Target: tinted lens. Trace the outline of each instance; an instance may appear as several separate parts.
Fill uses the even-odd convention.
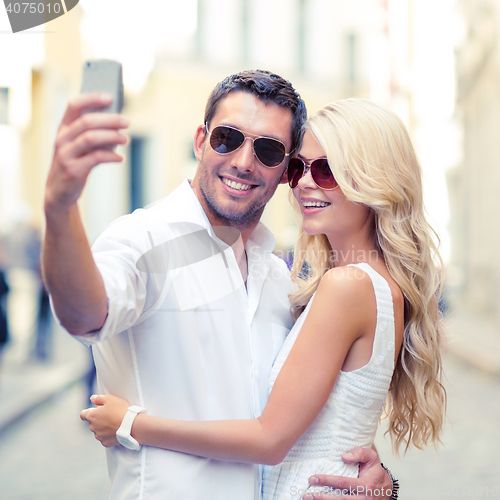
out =
[[[218,154],[225,154],[233,152],[241,146],[245,139],[244,135],[239,131],[228,127],[218,126],[213,129],[210,138],[210,145]]]
[[[331,171],[326,159],[318,159],[313,161],[311,165],[311,174],[314,181],[318,186],[318,187],[329,190],[330,189],[334,189],[338,185]]]
[[[259,138],[254,141],[254,150],[257,157],[261,163],[268,167],[275,167],[282,163],[285,157],[285,145],[276,140],[268,138]]]
[[[304,165],[303,161],[297,158],[292,158],[289,162],[287,174],[288,176],[288,181],[291,188],[295,188],[303,174],[304,170]]]

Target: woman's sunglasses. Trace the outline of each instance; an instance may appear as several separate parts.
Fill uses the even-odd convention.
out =
[[[206,124],[206,130],[210,137],[210,144],[213,150],[221,155],[231,153],[239,149],[248,137],[253,142],[253,152],[256,157],[264,166],[272,168],[281,164],[290,153],[286,153],[286,147],[282,142],[271,138],[245,133],[235,128],[226,126],[217,126],[210,133]]]
[[[288,181],[291,188],[295,188],[298,184],[299,180],[310,170],[311,176],[314,183],[320,188],[326,190],[332,190],[339,186],[330,169],[327,159],[323,158],[315,159],[309,164],[298,158],[292,158],[289,162],[287,176],[288,174]]]

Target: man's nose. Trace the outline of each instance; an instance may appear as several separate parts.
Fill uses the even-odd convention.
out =
[[[247,137],[242,145],[238,150],[233,153],[232,165],[242,171],[250,172],[255,170],[255,163],[256,159],[254,155],[253,142],[251,138]]]

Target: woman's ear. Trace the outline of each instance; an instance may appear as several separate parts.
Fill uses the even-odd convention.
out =
[[[194,153],[197,160],[200,161],[202,160],[204,149],[204,145],[207,134],[206,133],[206,125],[199,125],[195,133],[194,140]]]

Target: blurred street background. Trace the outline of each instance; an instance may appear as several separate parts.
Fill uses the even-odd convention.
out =
[[[494,0],[140,0],[82,0],[72,9],[65,4],[65,14],[45,24],[13,35],[4,6],[0,5],[0,499],[107,499],[109,489],[104,452],[78,416],[92,392],[93,369],[89,351],[68,336],[51,316],[39,269],[40,243],[44,230],[43,193],[56,131],[68,99],[79,92],[83,60],[108,57],[123,62],[125,85],[125,113],[132,122],[123,165],[103,164],[92,173],[80,206],[91,242],[115,218],[167,195],[186,177],[192,178],[197,164],[192,149],[194,132],[203,119],[205,102],[214,85],[229,74],[248,68],[269,69],[291,80],[304,99],[311,114],[328,102],[352,96],[369,98],[397,113],[409,129],[425,174],[425,197],[429,216],[439,236],[445,265],[446,286],[443,306],[446,316],[445,368],[449,401],[448,423],[440,450],[411,451],[403,458],[393,457],[382,427],[376,441],[383,461],[401,481],[401,499],[500,497],[500,476],[495,453],[500,443],[500,229],[500,207],[500,1]],[[262,218],[276,236],[278,253],[291,249],[297,233],[297,223],[288,201],[288,188],[281,185]]]

